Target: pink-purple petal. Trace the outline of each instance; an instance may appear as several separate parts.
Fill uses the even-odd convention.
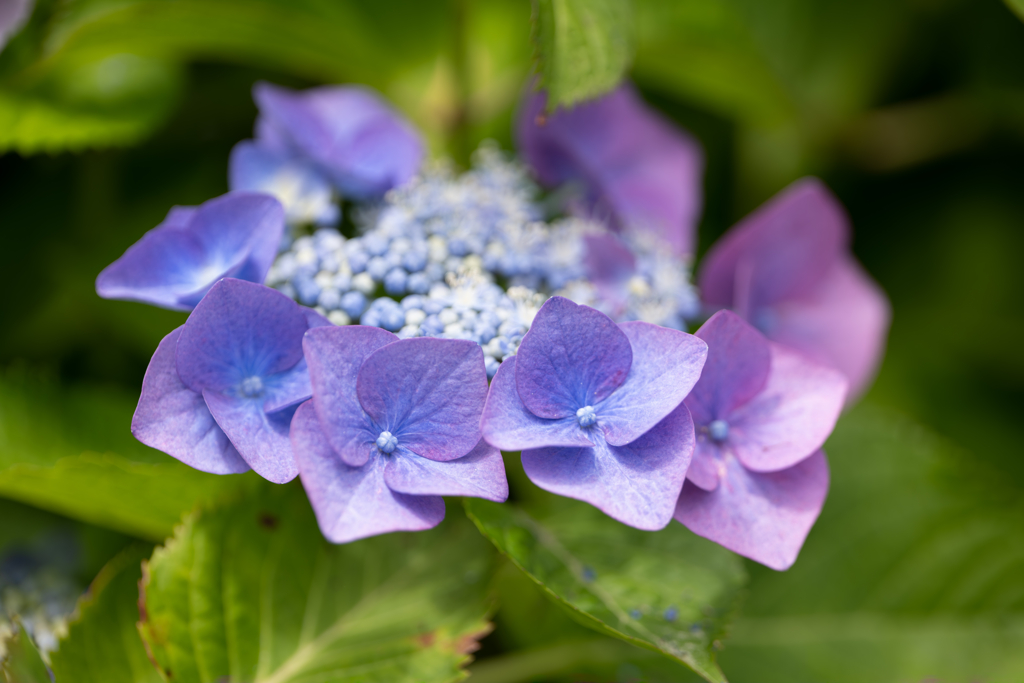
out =
[[[373,443],[378,435],[371,432],[370,422],[358,400],[356,390],[358,374],[364,360],[375,351],[397,340],[396,335],[380,328],[365,326],[325,326],[309,330],[302,341],[313,390],[313,404],[322,424],[325,435],[333,449],[344,462],[353,467],[359,467],[367,462],[374,448]]]
[[[208,388],[219,392],[234,391],[239,383],[251,376],[263,378],[290,369],[302,358],[302,336],[308,328],[307,319],[297,304],[282,293],[259,284],[226,278],[217,283],[198,305],[184,325],[177,347],[177,368],[183,382],[198,393]]]
[[[791,468],[769,473],[750,472],[733,457],[725,457],[727,473],[714,491],[705,491],[688,482],[683,489],[675,511],[675,518],[695,533],[720,544],[727,548],[776,570],[785,570],[794,563],[808,533],[820,513],[829,486],[829,471],[823,451],[818,451]]]
[[[680,405],[700,378],[708,348],[704,342],[693,335],[643,322],[626,322],[618,325],[628,339],[632,349],[632,364],[625,382],[606,399],[597,405],[598,424],[603,430],[605,439],[611,446],[623,446],[635,440],[659,423]]]
[[[548,299],[537,314],[518,351],[515,377],[519,395],[527,409],[539,417],[553,419],[573,416],[579,408],[600,402],[621,386],[629,373],[633,355],[628,337],[607,316],[589,307],[576,304],[565,298],[556,296]]]
[[[706,491],[712,491],[718,486],[720,479],[725,474],[720,455],[719,447],[709,440],[706,435],[698,431],[696,435],[696,442],[693,455],[686,474],[686,479]]]
[[[481,440],[471,452],[458,459],[441,462],[421,457],[400,447],[387,461],[384,471],[384,480],[392,491],[420,496],[433,495],[466,496],[482,498],[503,503],[508,497],[508,486],[502,458],[499,451]]]
[[[706,342],[708,347],[707,358],[700,379],[686,401],[696,424],[704,426],[716,419],[726,419],[738,406],[742,406],[761,391],[768,379],[771,365],[771,353],[768,341],[756,330],[731,311],[723,310],[712,316],[695,334]]]
[[[570,182],[581,182],[588,192],[582,210],[601,218],[609,216],[615,225],[653,229],[661,234],[679,253],[693,253],[696,224],[702,205],[701,177],[703,170],[703,155],[697,142],[663,119],[643,102],[632,86],[625,84],[614,91],[598,99],[544,116],[546,98],[543,93],[529,94],[518,116],[517,133],[519,149],[541,182],[549,186]]]
[[[781,470],[792,466],[820,448],[832,431],[843,407],[847,385],[845,377],[838,371],[811,361],[798,352],[773,343],[771,347],[771,370],[766,385],[758,395],[729,415],[729,445],[746,468],[761,472]]]
[[[443,520],[445,512],[443,499],[438,496],[415,496],[394,492],[384,481],[385,460],[380,456],[360,467],[351,467],[345,464],[332,449],[311,402],[306,402],[296,411],[291,430],[291,438],[302,481],[324,536],[333,543],[344,543],[371,536],[398,531],[417,531],[432,528]]]
[[[132,433],[141,442],[166,453],[195,469],[216,474],[227,474],[243,472],[249,468],[214,419],[201,395],[188,388],[178,376],[175,364],[175,348],[181,328],[179,327],[163,338],[152,358],[146,372],[139,402],[132,420]]]
[[[690,461],[694,444],[693,424],[685,407],[681,405],[654,428],[632,443],[617,447],[602,442],[589,448],[569,447],[523,450],[522,460],[527,476],[538,486],[550,492],[587,502],[620,522],[645,530],[657,530],[665,527],[671,519]]]
[[[579,425],[575,415],[557,420],[550,420],[538,417],[526,408],[519,396],[515,380],[515,367],[518,356],[511,356],[501,363],[491,383],[481,422],[481,428],[484,439],[493,446],[505,451],[513,451],[550,446],[590,446],[591,442]]]
[[[815,178],[804,178],[791,184],[731,229],[704,257],[698,280],[703,299],[707,304],[733,308],[745,317],[757,308],[806,294],[823,278],[847,245],[850,233],[847,215],[839,202],[823,183]]]
[[[289,439],[289,428],[294,409],[268,414],[263,411],[261,401],[257,399],[243,399],[225,395],[212,390],[205,390],[203,397],[212,415],[246,463],[263,478],[275,483],[285,483],[293,479],[298,473]]]
[[[891,315],[890,305],[884,292],[851,257],[843,257],[837,261],[815,288],[800,298],[781,302],[773,308],[775,325],[767,332],[770,338],[800,350],[814,359],[839,369],[850,381],[849,403],[858,398],[871,382],[883,357]]]
[[[488,389],[486,373],[481,347],[473,341],[422,337],[396,341],[373,352],[365,358],[358,373],[356,391],[360,404],[376,425],[396,436],[400,445],[425,458],[440,461],[452,460],[468,454],[480,440],[480,421]]]

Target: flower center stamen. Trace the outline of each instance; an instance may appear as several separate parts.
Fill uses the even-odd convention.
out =
[[[715,419],[708,426],[708,432],[711,439],[717,442],[723,442],[729,437],[729,425],[727,421],[720,419]]]
[[[596,410],[591,406],[584,406],[577,411],[576,413],[579,425],[584,428],[588,428],[594,425],[597,421]]]
[[[383,431],[376,440],[376,445],[380,451],[386,454],[392,454],[398,445],[398,441],[396,437],[388,431]]]
[[[244,379],[239,385],[238,390],[242,397],[249,398],[258,398],[262,396],[264,392],[264,385],[262,379],[258,376],[251,376]]]

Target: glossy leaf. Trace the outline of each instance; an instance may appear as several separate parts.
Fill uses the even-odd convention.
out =
[[[135,402],[129,396],[96,389],[63,389],[41,378],[10,372],[0,376],[0,494],[88,522],[157,541],[169,535],[184,512],[255,480],[252,475],[218,476],[196,471],[165,455],[139,444],[130,433],[130,421]]]
[[[56,682],[63,683],[158,683],[162,680],[156,667],[150,662],[137,628],[139,619],[138,600],[142,560],[150,555],[151,546],[137,544],[127,548],[109,561],[92,583],[87,593],[80,598],[75,613],[70,620],[67,635],[60,640],[57,650],[49,655]]]
[[[37,648],[23,626],[17,620],[13,623],[16,629],[2,644],[6,653],[0,665],[6,683],[50,683],[50,676],[45,664]]]
[[[152,654],[167,677],[180,682],[227,680],[282,683],[297,681],[424,682],[461,680],[468,654],[487,630],[486,578],[493,557],[491,549],[455,507],[440,526],[427,532],[390,534],[344,545],[331,545],[323,539],[301,486],[266,486],[229,507],[192,516],[150,560],[143,583],[145,617],[140,628]]]
[[[548,109],[571,105],[579,101],[596,97],[614,88],[622,77],[632,56],[631,3],[627,0],[538,0],[535,4],[535,20],[534,33],[541,76],[541,85],[548,91]]]
[[[723,636],[745,576],[738,557],[674,524],[659,533],[644,532],[622,525],[582,502],[553,498],[544,515],[535,518],[519,507],[466,499],[466,506],[473,521],[494,544],[581,623],[600,632],[660,652],[691,667],[710,682],[725,680],[714,659],[715,641]]]
[[[1024,673],[1024,545],[1024,526],[1015,484],[991,472],[985,462],[957,448],[909,420],[863,404],[842,418],[826,446],[832,470],[832,489],[821,516],[792,569],[781,574],[755,567],[744,612],[722,656],[722,666],[732,678],[771,681],[814,680],[1019,680]]]

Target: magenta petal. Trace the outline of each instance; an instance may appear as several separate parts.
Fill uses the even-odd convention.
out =
[[[132,433],[142,443],[162,451],[199,470],[216,474],[242,473],[250,469],[213,418],[202,396],[185,386],[178,376],[175,364],[175,347],[182,328],[178,327],[162,339],[147,369],[138,406],[132,420]]]
[[[853,259],[845,257],[838,260],[818,285],[803,297],[783,302],[774,307],[775,324],[768,334],[770,338],[800,350],[817,360],[840,370],[850,381],[849,403],[868,387],[883,356],[891,315],[887,296]]]
[[[727,418],[736,407],[744,404],[760,392],[768,378],[771,364],[771,354],[768,341],[756,330],[731,311],[720,311],[714,315],[696,332],[696,336],[704,340],[708,346],[707,357],[700,380],[685,400],[696,424],[705,426],[713,420]]]
[[[655,426],[676,409],[698,381],[708,350],[704,342],[693,335],[643,322],[629,322],[618,325],[630,341],[632,352],[632,364],[625,382],[609,397],[597,406],[598,423],[603,429],[605,439],[611,446],[620,446],[630,443]]]
[[[817,451],[810,457],[788,469],[769,473],[756,473],[746,470],[735,458],[725,457],[727,474],[714,491],[708,492],[688,483],[684,488],[676,507],[675,518],[695,533],[718,543],[731,550],[777,570],[785,570],[793,564],[808,533],[818,516],[825,499],[829,484],[829,471],[823,451]]]
[[[197,306],[185,324],[177,346],[177,364],[179,375],[189,387],[198,392],[208,388],[220,392],[234,391],[238,384],[251,375],[263,378],[292,368],[302,357],[301,339],[308,327],[306,318],[297,304],[282,293],[260,284],[225,278],[216,284]]]
[[[598,215],[609,214],[618,225],[655,229],[680,253],[693,253],[696,223],[702,204],[701,177],[703,170],[703,155],[697,142],[662,118],[644,103],[633,88],[627,84],[600,98],[542,117],[546,99],[543,93],[531,94],[518,116],[517,135],[520,150],[542,183],[552,186],[571,181],[583,182],[587,190],[588,211]]]
[[[441,462],[424,458],[400,447],[387,461],[384,471],[384,479],[388,487],[397,492],[421,496],[452,495],[477,497],[503,503],[508,497],[508,485],[500,452],[481,440],[470,453],[458,459]]]
[[[706,435],[698,434],[696,440],[693,457],[687,470],[686,479],[706,491],[713,491],[718,485],[721,478],[724,474],[719,448],[707,439]]]
[[[314,405],[330,444],[344,462],[353,467],[364,465],[370,456],[374,441],[378,435],[370,432],[370,423],[359,402],[356,391],[359,370],[366,358],[375,351],[398,339],[395,335],[380,328],[364,326],[325,326],[309,330],[303,340],[303,347],[310,372]]]
[[[416,531],[432,528],[443,520],[445,512],[443,498],[436,496],[413,496],[394,492],[384,482],[385,461],[379,455],[362,467],[350,467],[343,462],[332,449],[322,429],[315,408],[308,401],[296,411],[291,430],[291,437],[302,481],[324,536],[334,543],[344,543],[371,536],[397,531]]]
[[[212,415],[246,463],[263,478],[275,483],[285,483],[293,479],[298,473],[294,460],[289,439],[289,428],[294,409],[268,414],[263,411],[261,401],[257,399],[242,399],[206,390],[203,397]]]
[[[671,519],[694,447],[693,425],[686,407],[681,405],[654,428],[629,445],[616,447],[601,443],[588,448],[572,447],[523,450],[522,460],[527,476],[538,486],[553,493],[585,501],[620,522],[645,530],[657,530],[665,527]]]
[[[539,417],[553,419],[571,416],[582,407],[595,405],[616,390],[626,380],[632,361],[632,352],[629,340],[608,316],[589,307],[576,304],[566,298],[554,296],[541,307],[517,351],[516,382],[519,395],[527,409]]]
[[[771,344],[771,371],[764,389],[752,400],[734,411],[728,418],[730,427],[729,444],[744,466],[758,472],[781,470],[792,466],[820,448],[831,432],[842,409],[847,385],[845,377],[836,370],[810,361],[800,353],[777,344]]]
[[[480,440],[480,421],[488,389],[482,349],[473,341],[422,337],[397,341],[372,352],[363,362],[358,374],[356,392],[360,403],[367,414],[381,430],[388,430],[397,437],[399,445],[425,458],[440,461],[452,460],[468,454]]]
[[[705,302],[712,305],[735,308],[745,316],[754,309],[807,293],[825,276],[848,242],[849,228],[847,216],[842,206],[823,183],[815,178],[804,178],[791,184],[731,229],[705,256],[699,275],[699,286]],[[737,282],[750,291],[738,291]]]
[[[515,380],[517,356],[510,356],[501,363],[491,383],[481,422],[482,435],[487,442],[501,450],[514,451],[551,446],[590,446],[591,442],[579,425],[575,415],[555,420],[539,418],[526,408],[519,396]]]

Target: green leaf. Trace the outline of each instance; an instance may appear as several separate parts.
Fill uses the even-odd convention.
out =
[[[69,622],[67,635],[60,640],[57,650],[49,655],[56,683],[158,683],[162,680],[157,669],[149,660],[137,628],[139,617],[138,602],[142,560],[150,555],[152,547],[142,544],[134,544],[110,560],[93,581],[88,592],[79,599],[75,614]]]
[[[827,445],[832,485],[828,500],[795,565],[783,574],[753,566],[748,599],[721,660],[723,668],[734,678],[767,681],[818,680],[843,681],[886,680],[1024,680],[1024,576],[1024,507],[1015,489],[987,467],[986,462],[954,446],[907,419],[865,404],[844,415]]]
[[[629,0],[537,0],[535,7],[535,35],[542,86],[547,90],[549,110],[599,96],[615,87],[621,79],[632,57],[631,5]]]
[[[6,683],[50,683],[50,677],[39,651],[22,625],[15,619],[16,631],[5,641],[1,643],[4,647],[0,649],[6,649],[6,654],[0,663]]]
[[[200,472],[135,441],[129,431],[134,399],[108,390],[62,388],[39,377],[20,372],[0,372],[0,495],[102,526],[156,541],[167,537],[185,512],[203,502],[208,502],[255,481],[255,474],[220,476]]]
[[[714,651],[732,613],[745,575],[737,556],[699,537],[675,523],[657,533],[639,531],[613,521],[589,505],[566,499],[551,499],[546,515],[534,517],[512,505],[467,499],[466,506],[471,518],[489,539],[579,622],[598,631],[659,652],[687,665],[712,682],[725,680],[715,661]]]
[[[232,680],[268,683],[303,681],[413,682],[456,681],[465,677],[462,668],[480,636],[488,632],[486,580],[493,555],[490,547],[456,509],[442,525],[428,532],[391,534],[335,547],[324,541],[300,486],[294,485],[268,486],[232,506],[193,516],[148,563],[143,585],[145,616],[140,628],[149,648],[167,677],[180,682]]]

